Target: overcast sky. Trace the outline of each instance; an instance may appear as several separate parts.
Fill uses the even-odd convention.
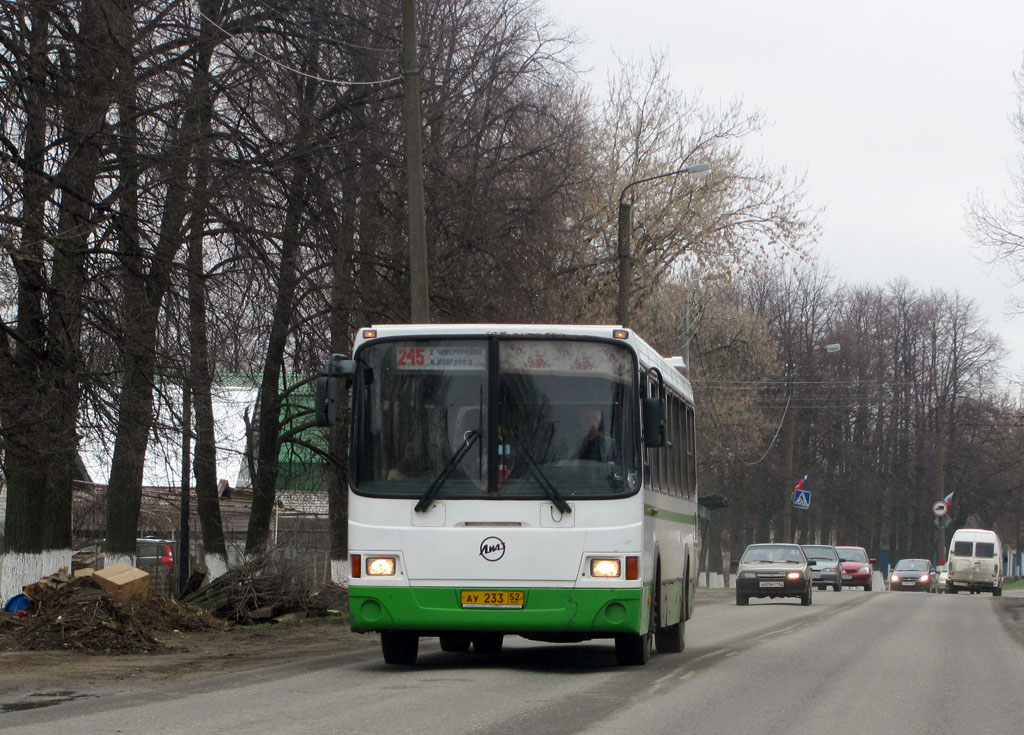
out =
[[[1020,148],[1009,120],[1016,104],[1014,75],[1024,60],[1024,0],[953,2],[941,0],[846,0],[728,0],[721,2],[686,0],[545,0],[553,16],[564,25],[577,28],[582,41],[581,62],[592,69],[591,82],[600,87],[615,64],[614,55],[636,58],[652,48],[669,54],[675,87],[699,93],[708,104],[740,98],[746,108],[763,110],[771,124],[764,134],[747,142],[750,152],[806,176],[808,203],[826,207],[818,252],[841,280],[855,284],[885,284],[902,275],[922,291],[939,288],[976,299],[994,331],[1002,336],[1013,353],[1006,367],[1016,373],[1024,372],[1024,317],[1006,317],[1007,276],[982,264],[972,255],[963,217],[969,197],[980,190],[991,201],[1003,201]]]

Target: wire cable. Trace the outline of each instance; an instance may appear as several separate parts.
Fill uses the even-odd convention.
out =
[[[232,33],[220,25],[201,11],[197,11],[199,15],[227,36],[242,43],[254,54],[280,68],[315,81],[340,86],[368,86],[390,84],[402,80],[402,75],[386,79],[362,82],[323,77],[306,72],[278,61],[257,50],[238,36]]]
[[[773,447],[780,433],[786,418],[789,409],[789,405],[792,395],[790,395],[788,399],[778,426],[774,435],[769,445],[763,454],[758,460],[751,462],[744,461],[743,464],[750,466],[758,464],[764,460]]]

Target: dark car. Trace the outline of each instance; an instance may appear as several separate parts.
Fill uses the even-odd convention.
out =
[[[744,552],[738,564],[736,580],[736,605],[746,605],[751,597],[763,598],[790,597],[799,597],[802,605],[811,605],[813,583],[810,563],[799,544],[750,544]]]
[[[890,591],[902,590],[938,593],[938,574],[927,559],[902,559],[894,567],[890,576]]]
[[[811,565],[813,582],[819,590],[824,590],[830,585],[834,591],[842,591],[842,565],[835,547],[828,545],[802,545],[803,550]]]
[[[872,578],[873,566],[877,561],[869,557],[867,552],[863,547],[851,546],[835,546],[842,563],[842,585],[849,587],[862,587],[867,591],[872,591]]]

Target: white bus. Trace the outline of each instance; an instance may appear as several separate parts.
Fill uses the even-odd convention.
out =
[[[353,631],[380,631],[384,661],[394,664],[415,663],[420,637],[438,637],[444,651],[499,653],[506,634],[555,643],[612,638],[620,665],[645,665],[655,644],[658,652],[679,653],[684,647],[684,626],[693,611],[698,549],[693,396],[690,384],[676,369],[682,361],[664,359],[630,330],[611,326],[467,324],[463,325],[382,325],[358,331],[352,358],[332,355],[316,388],[319,423],[333,423],[340,379],[351,385],[351,442],[348,468],[349,598]]]

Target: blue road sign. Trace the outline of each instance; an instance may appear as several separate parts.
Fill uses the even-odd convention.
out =
[[[802,490],[794,491],[794,498],[793,503],[794,507],[805,510],[809,508],[811,497],[810,491]]]

